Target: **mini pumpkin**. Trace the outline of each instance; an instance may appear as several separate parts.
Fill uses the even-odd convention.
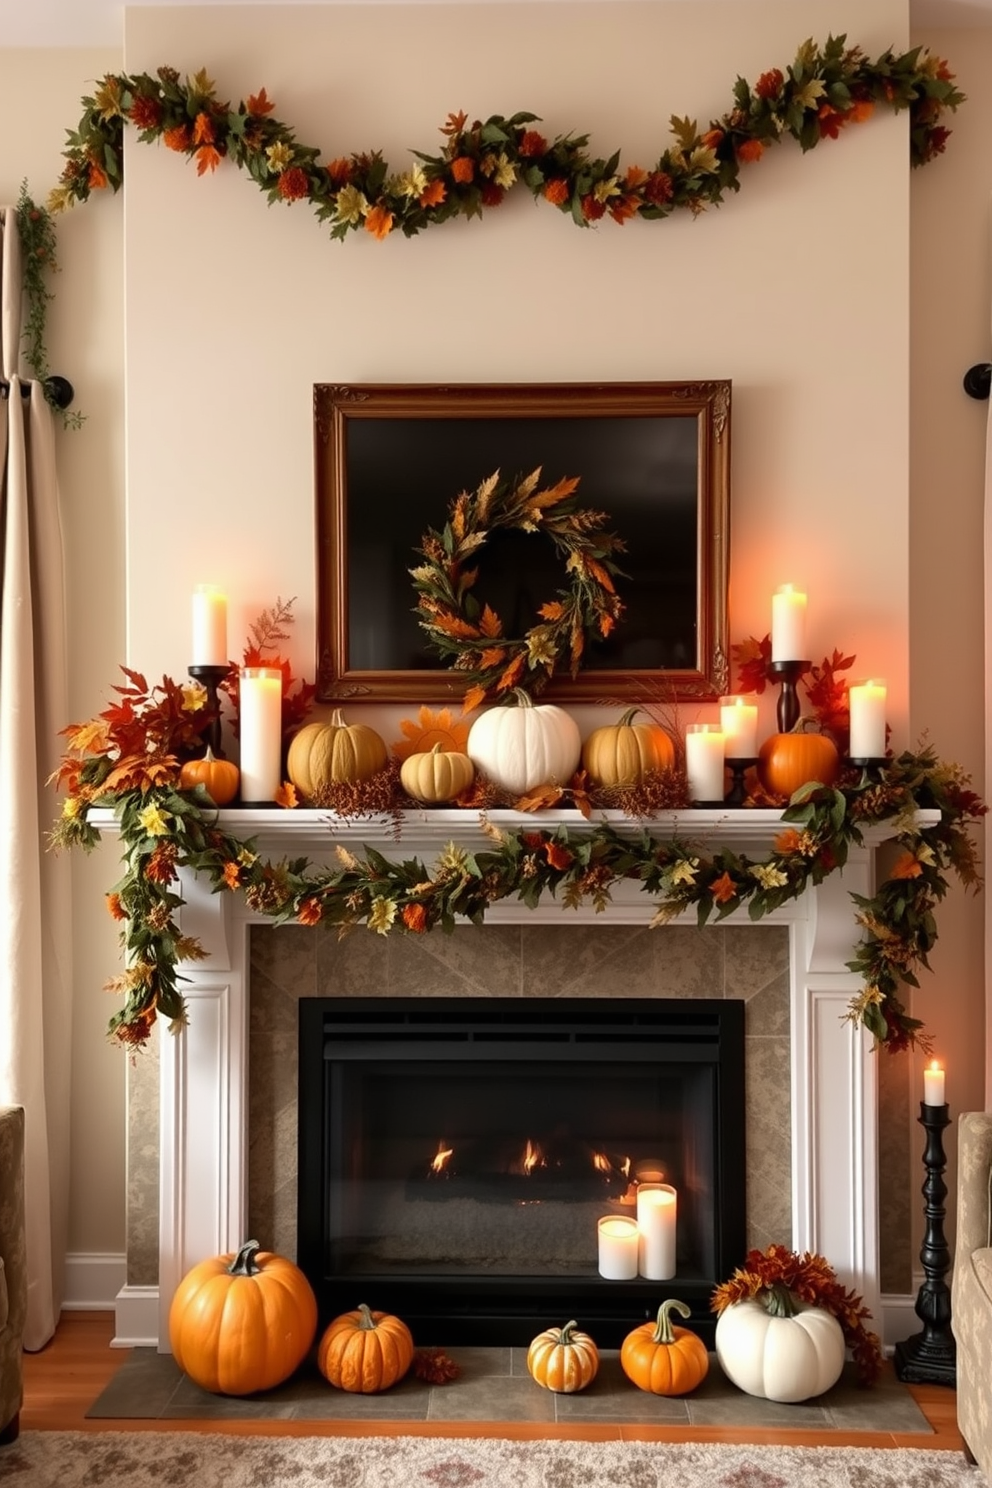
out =
[[[179,781],[181,788],[190,790],[202,785],[213,803],[220,808],[229,804],[237,794],[240,778],[239,767],[232,762],[215,756],[209,745],[202,758],[185,762],[181,767]]]
[[[620,1362],[624,1372],[638,1388],[661,1396],[678,1396],[687,1393],[700,1384],[707,1374],[709,1366],[709,1356],[703,1341],[692,1331],[672,1324],[670,1314],[673,1309],[687,1319],[691,1314],[691,1309],[679,1299],[668,1299],[661,1304],[655,1321],[642,1324],[626,1336],[621,1346]]]
[[[801,1302],[783,1285],[774,1285],[761,1296],[744,1299],[727,1307],[719,1316],[715,1332],[715,1348],[720,1365],[733,1383],[749,1394],[779,1402],[795,1403],[816,1397],[830,1388],[840,1376],[845,1358],[845,1341],[842,1328],[835,1316],[823,1308]]]
[[[443,751],[439,742],[429,752],[411,754],[402,764],[400,772],[401,785],[410,797],[426,804],[441,804],[452,801],[471,785],[475,774],[475,767],[467,754],[451,751]]]
[[[260,1249],[257,1240],[247,1241],[238,1252],[216,1256],[194,1266],[180,1282],[169,1309],[169,1342],[178,1367],[201,1387],[214,1393],[240,1396],[275,1387],[289,1377],[305,1358],[316,1333],[318,1319],[316,1298],[304,1274],[290,1260]]]
[[[330,721],[318,721],[304,725],[291,739],[287,759],[287,772],[291,781],[306,797],[311,798],[329,785],[355,782],[369,778],[385,766],[388,756],[386,745],[378,733],[366,724],[346,724],[340,710],[335,708]]]
[[[640,710],[636,707],[627,710],[615,724],[600,726],[589,735],[582,747],[581,762],[591,781],[600,786],[638,785],[649,773],[669,770],[674,765],[674,745],[665,730],[654,724],[636,724],[632,721]]]
[[[774,794],[789,798],[804,785],[811,782],[832,785],[840,772],[840,760],[836,746],[826,734],[806,730],[801,723],[791,732],[773,734],[763,742],[759,750],[758,773],[763,786]]]
[[[575,721],[563,709],[551,704],[535,705],[523,689],[514,689],[516,705],[504,704],[485,710],[471,726],[467,742],[467,752],[475,765],[489,780],[515,796],[520,796],[539,786],[552,783],[564,785],[576,771],[581,753],[581,737]]]
[[[415,1347],[410,1330],[400,1318],[382,1311],[372,1311],[363,1303],[357,1309],[338,1316],[331,1321],[322,1336],[318,1347],[317,1362],[320,1373],[334,1386],[353,1393],[376,1393],[387,1389],[405,1376],[412,1362]]]
[[[527,1369],[536,1383],[556,1393],[574,1393],[582,1390],[595,1379],[599,1366],[599,1354],[597,1346],[591,1337],[577,1328],[577,1321],[571,1320],[562,1328],[549,1328],[533,1339],[529,1347],[527,1357]]]

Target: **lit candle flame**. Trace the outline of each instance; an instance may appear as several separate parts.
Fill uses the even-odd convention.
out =
[[[453,1155],[453,1149],[444,1145],[443,1140],[439,1144],[438,1151],[430,1165],[430,1170],[437,1174],[442,1173]]]

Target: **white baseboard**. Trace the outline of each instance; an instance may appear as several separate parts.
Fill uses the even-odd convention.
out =
[[[159,1286],[125,1286],[118,1292],[114,1303],[115,1317],[115,1335],[111,1343],[114,1348],[149,1347],[157,1348],[159,1323]]]
[[[113,1310],[118,1292],[126,1281],[126,1257],[122,1254],[106,1253],[69,1253],[66,1258],[64,1282],[64,1295],[62,1306],[64,1310]]]

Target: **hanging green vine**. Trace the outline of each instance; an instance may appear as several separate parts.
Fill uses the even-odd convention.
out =
[[[22,349],[24,361],[43,388],[46,401],[62,418],[65,427],[78,428],[84,420],[80,413],[61,409],[49,381],[51,374],[46,343],[47,309],[54,296],[47,285],[47,276],[58,271],[56,232],[50,212],[36,205],[24,181],[21,186],[16,209],[17,228],[22,250],[22,273],[26,312],[22,340]]]

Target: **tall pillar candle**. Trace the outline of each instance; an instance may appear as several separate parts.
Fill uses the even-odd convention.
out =
[[[849,756],[853,759],[882,759],[886,753],[886,711],[887,689],[884,681],[876,678],[860,683],[852,683],[849,688],[850,728]]]
[[[653,1280],[668,1280],[676,1275],[676,1250],[677,1194],[673,1186],[665,1184],[642,1183],[638,1188],[636,1204],[639,1254],[638,1267],[641,1277]]]
[[[631,1218],[608,1216],[598,1220],[598,1267],[600,1276],[610,1280],[635,1280],[638,1274],[639,1236],[637,1223]]]
[[[192,649],[191,664],[198,666],[228,666],[227,640],[227,596],[214,585],[200,583],[194,591],[192,602]]]
[[[754,759],[757,755],[757,721],[758,709],[756,704],[747,702],[743,696],[726,696],[720,699],[721,729],[724,734],[725,756],[729,759]]]
[[[724,733],[718,724],[689,724],[686,733],[686,767],[690,800],[701,802],[721,802],[724,797]]]
[[[924,1104],[930,1106],[940,1106],[945,1104],[945,1072],[936,1059],[932,1060],[929,1066],[924,1071]]]
[[[239,686],[241,798],[243,802],[272,802],[281,783],[282,715],[282,671],[276,668],[253,667],[241,669]]]
[[[806,660],[806,638],[807,596],[790,583],[780,587],[772,596],[771,656],[772,662]]]

